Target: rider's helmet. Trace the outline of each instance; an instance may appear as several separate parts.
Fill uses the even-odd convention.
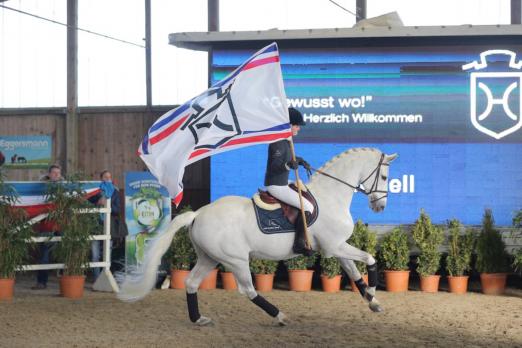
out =
[[[300,111],[292,107],[291,106],[288,110],[290,119],[290,124],[293,125],[305,126],[306,124]]]

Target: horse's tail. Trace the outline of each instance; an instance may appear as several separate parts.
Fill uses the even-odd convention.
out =
[[[144,259],[143,263],[130,272],[125,275],[120,285],[120,290],[117,295],[120,300],[130,302],[138,301],[146,296],[151,291],[155,284],[157,277],[157,270],[162,257],[169,248],[175,233],[181,228],[190,225],[198,214],[195,212],[190,211],[177,216],[170,224],[167,231],[162,234],[146,247],[144,255]]]

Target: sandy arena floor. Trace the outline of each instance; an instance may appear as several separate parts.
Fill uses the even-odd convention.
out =
[[[496,297],[473,292],[466,295],[455,295],[444,292],[427,294],[416,291],[400,294],[378,292],[378,296],[386,311],[382,313],[371,313],[359,295],[346,290],[332,295],[317,291],[302,294],[279,289],[263,295],[280,308],[291,320],[291,325],[286,327],[274,326],[271,318],[238,293],[219,289],[199,292],[200,308],[201,313],[212,318],[216,324],[212,327],[197,328],[188,321],[184,290],[155,290],[143,301],[131,304],[118,301],[113,294],[87,291],[82,300],[70,300],[59,297],[57,283],[53,281],[45,291],[32,291],[30,279],[21,279],[18,283],[14,301],[0,304],[0,347],[260,347],[496,347],[522,347],[522,290],[509,289],[507,295]]]

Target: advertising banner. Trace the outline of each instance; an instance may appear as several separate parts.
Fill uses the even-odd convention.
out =
[[[297,154],[318,168],[335,155],[353,147],[373,147],[387,153],[399,153],[399,158],[391,165],[388,205],[383,213],[377,214],[370,211],[366,197],[357,194],[351,206],[352,215],[369,223],[412,224],[423,208],[437,224],[456,217],[466,224],[480,224],[485,208],[491,208],[498,225],[510,225],[514,211],[522,206],[522,163],[519,158],[522,151],[522,92],[522,45],[515,43],[501,43],[498,39],[484,37],[463,44],[448,40],[446,45],[441,38],[435,44],[403,41],[400,45],[344,46],[313,48],[280,48],[281,60],[288,105],[300,109],[307,124],[295,139]],[[266,145],[212,157],[211,186],[211,201],[226,195],[251,195],[262,185],[266,161]],[[239,61],[249,54],[249,50],[215,49],[212,58],[212,80],[217,80]]]
[[[145,247],[150,240],[162,233],[171,221],[171,202],[167,190],[159,184],[155,177],[148,172],[125,172],[125,213],[128,230],[128,235],[126,241],[126,266],[131,267],[140,263],[143,261],[144,251]]]
[[[0,136],[0,166],[3,166],[7,168],[47,168],[51,162],[52,154],[52,138],[49,136]]]

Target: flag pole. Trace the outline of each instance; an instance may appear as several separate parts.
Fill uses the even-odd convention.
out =
[[[300,204],[300,213],[303,221],[304,227],[304,232],[306,247],[311,250],[311,245],[308,233],[306,217],[304,209],[304,205],[302,193],[300,183],[298,171],[298,168],[294,170],[296,179],[296,184],[298,191],[299,198]],[[296,161],[296,157],[294,148],[293,137],[290,137],[290,141],[289,139],[290,144],[292,159],[294,161]]]

